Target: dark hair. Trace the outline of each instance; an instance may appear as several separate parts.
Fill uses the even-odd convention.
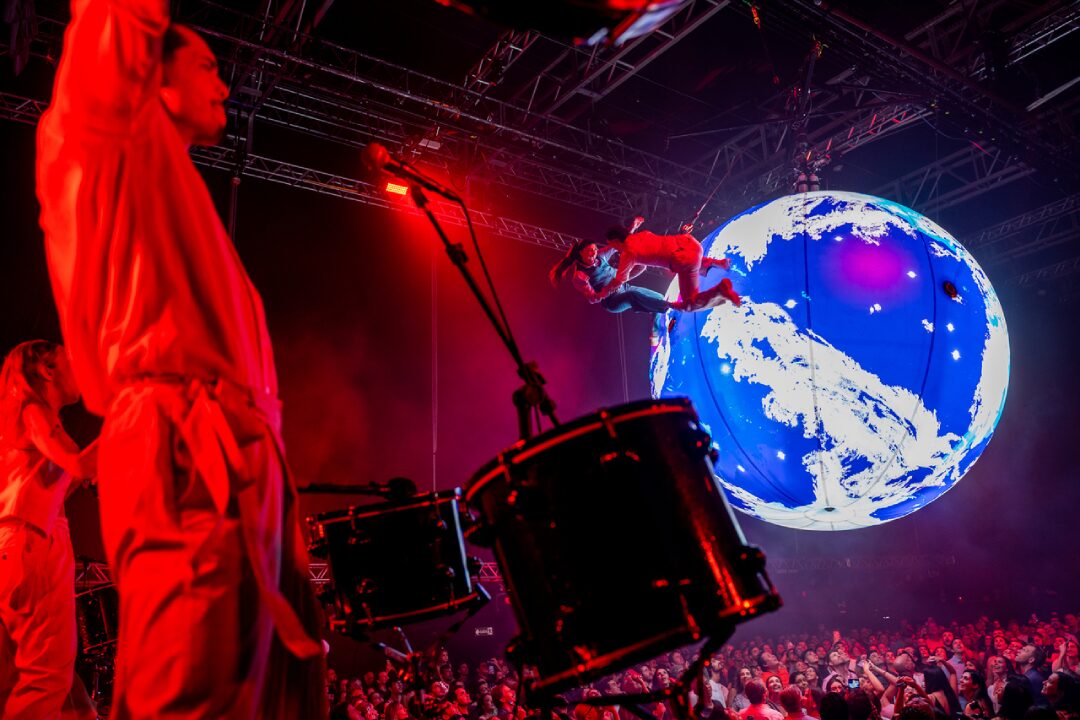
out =
[[[45,403],[44,395],[47,382],[43,373],[44,369],[55,367],[57,354],[61,346],[47,340],[34,340],[21,343],[8,353],[0,370],[0,447],[9,446],[17,441],[23,408],[30,403]]]
[[[959,701],[949,682],[944,670],[938,667],[931,667],[924,669],[924,687],[927,693],[941,691],[945,695],[949,707],[945,709],[951,714],[960,713],[961,709]]]
[[[573,265],[581,260],[581,252],[586,246],[597,243],[590,240],[580,240],[571,246],[563,257],[553,266],[549,272],[549,279],[553,286],[557,286],[560,281],[564,280],[572,265]]]
[[[190,43],[190,34],[181,31],[181,27],[189,32],[195,32],[185,25],[177,23],[170,23],[165,32],[163,37],[162,58],[165,62],[171,60],[176,51]]]
[[[802,693],[796,686],[790,685],[782,690],[779,697],[780,703],[784,710],[791,714],[798,713],[802,705]]]
[[[745,686],[740,677],[742,669],[746,669],[750,672],[750,668],[746,666],[731,666],[734,670],[734,674],[732,681],[736,688],[736,692],[745,694]],[[751,675],[752,677],[752,670]]]
[[[1029,684],[1026,678],[1021,676],[1010,676],[1007,680],[1001,693],[998,716],[1007,720],[1023,720],[1024,715],[1033,702],[1032,694],[1029,689]]]
[[[849,716],[849,709],[848,704],[844,696],[838,693],[827,693],[821,700],[819,704],[819,712],[821,720],[848,720]]]
[[[936,716],[934,711],[930,705],[924,702],[905,704],[899,716],[899,720],[933,720]]]
[[[766,695],[766,687],[759,679],[754,679],[746,683],[744,693],[751,704],[756,705],[762,703]]]
[[[605,233],[605,238],[608,240],[616,240],[620,241],[625,240],[629,233],[626,227],[618,225],[612,225]]]
[[[1080,713],[1080,676],[1073,672],[1065,670],[1059,670],[1054,672],[1058,677],[1058,690],[1062,697],[1053,706],[1055,710],[1063,710],[1070,713]]]
[[[876,720],[879,716],[878,709],[874,697],[866,691],[861,689],[848,690],[845,697],[848,704],[848,710],[849,720]]]

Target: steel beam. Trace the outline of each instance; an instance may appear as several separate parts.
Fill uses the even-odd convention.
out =
[[[970,143],[964,147],[927,165],[875,189],[872,194],[889,198],[930,215],[972,199],[982,194],[1032,174],[1034,170],[1018,158],[992,146],[986,148]]]

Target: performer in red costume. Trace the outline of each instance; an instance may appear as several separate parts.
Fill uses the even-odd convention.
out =
[[[637,267],[646,266],[663,268],[676,274],[679,281],[681,300],[678,310],[693,311],[714,307],[729,301],[739,307],[742,298],[733,290],[730,279],[725,278],[716,286],[705,291],[699,291],[701,273],[715,267],[728,267],[726,259],[703,258],[702,245],[688,233],[673,235],[657,235],[651,232],[638,230],[644,219],[637,216],[628,229],[620,226],[612,227],[606,234],[608,245],[620,253],[619,265],[615,277],[596,295],[600,301],[617,291],[627,282]]]
[[[311,718],[325,716],[322,648],[296,511],[295,488],[285,464],[275,368],[261,300],[246,273],[187,151],[191,144],[214,144],[224,131],[226,90],[209,46],[191,28],[170,24],[167,0],[77,0],[66,34],[52,101],[38,129],[37,188],[53,289],[76,378],[88,409],[106,417],[99,442],[99,488],[103,538],[121,602],[114,709],[115,718]]]
[[[79,395],[64,348],[40,339],[20,344],[9,353],[0,372],[0,718],[7,720],[52,720],[61,717],[61,709],[73,683],[76,643],[73,553],[63,504],[73,477],[90,477],[94,471],[94,450],[83,453],[61,426],[59,410],[79,400]]]

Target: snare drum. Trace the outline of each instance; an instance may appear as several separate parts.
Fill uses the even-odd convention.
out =
[[[529,692],[544,695],[580,685],[707,636],[724,641],[738,623],[779,607],[780,600],[765,574],[762,552],[748,546],[713,472],[709,457],[711,442],[687,399],[634,402],[582,418],[511,447],[477,473],[466,490],[466,500],[480,515],[480,528],[470,539],[491,541],[522,632],[508,652],[536,670]]]
[[[75,595],[77,625],[80,655],[98,655],[114,651],[117,638],[119,607],[118,595],[114,584],[103,584]]]
[[[307,519],[311,539],[310,554],[327,560],[332,580],[322,597],[330,610],[332,628],[349,635],[363,637],[371,630],[414,622],[473,607],[485,601],[488,597],[483,588],[473,583],[463,541],[460,490],[418,495],[404,502],[371,504],[318,515]]]

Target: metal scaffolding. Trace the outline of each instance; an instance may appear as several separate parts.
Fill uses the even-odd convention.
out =
[[[531,111],[545,117],[561,117],[571,120],[616,89],[728,5],[731,0],[691,0],[658,29],[620,45],[610,46],[602,43],[587,47],[562,46],[562,51],[528,83],[512,96],[512,101],[522,103]]]
[[[993,146],[982,147],[972,141],[966,146],[923,167],[875,189],[872,194],[892,199],[928,215],[932,215],[1032,174],[1034,170],[1015,156]]]
[[[1080,193],[1075,193],[990,227],[964,240],[964,245],[978,256],[981,262],[988,264],[1004,263],[1020,257],[1027,256],[1080,239]]]

